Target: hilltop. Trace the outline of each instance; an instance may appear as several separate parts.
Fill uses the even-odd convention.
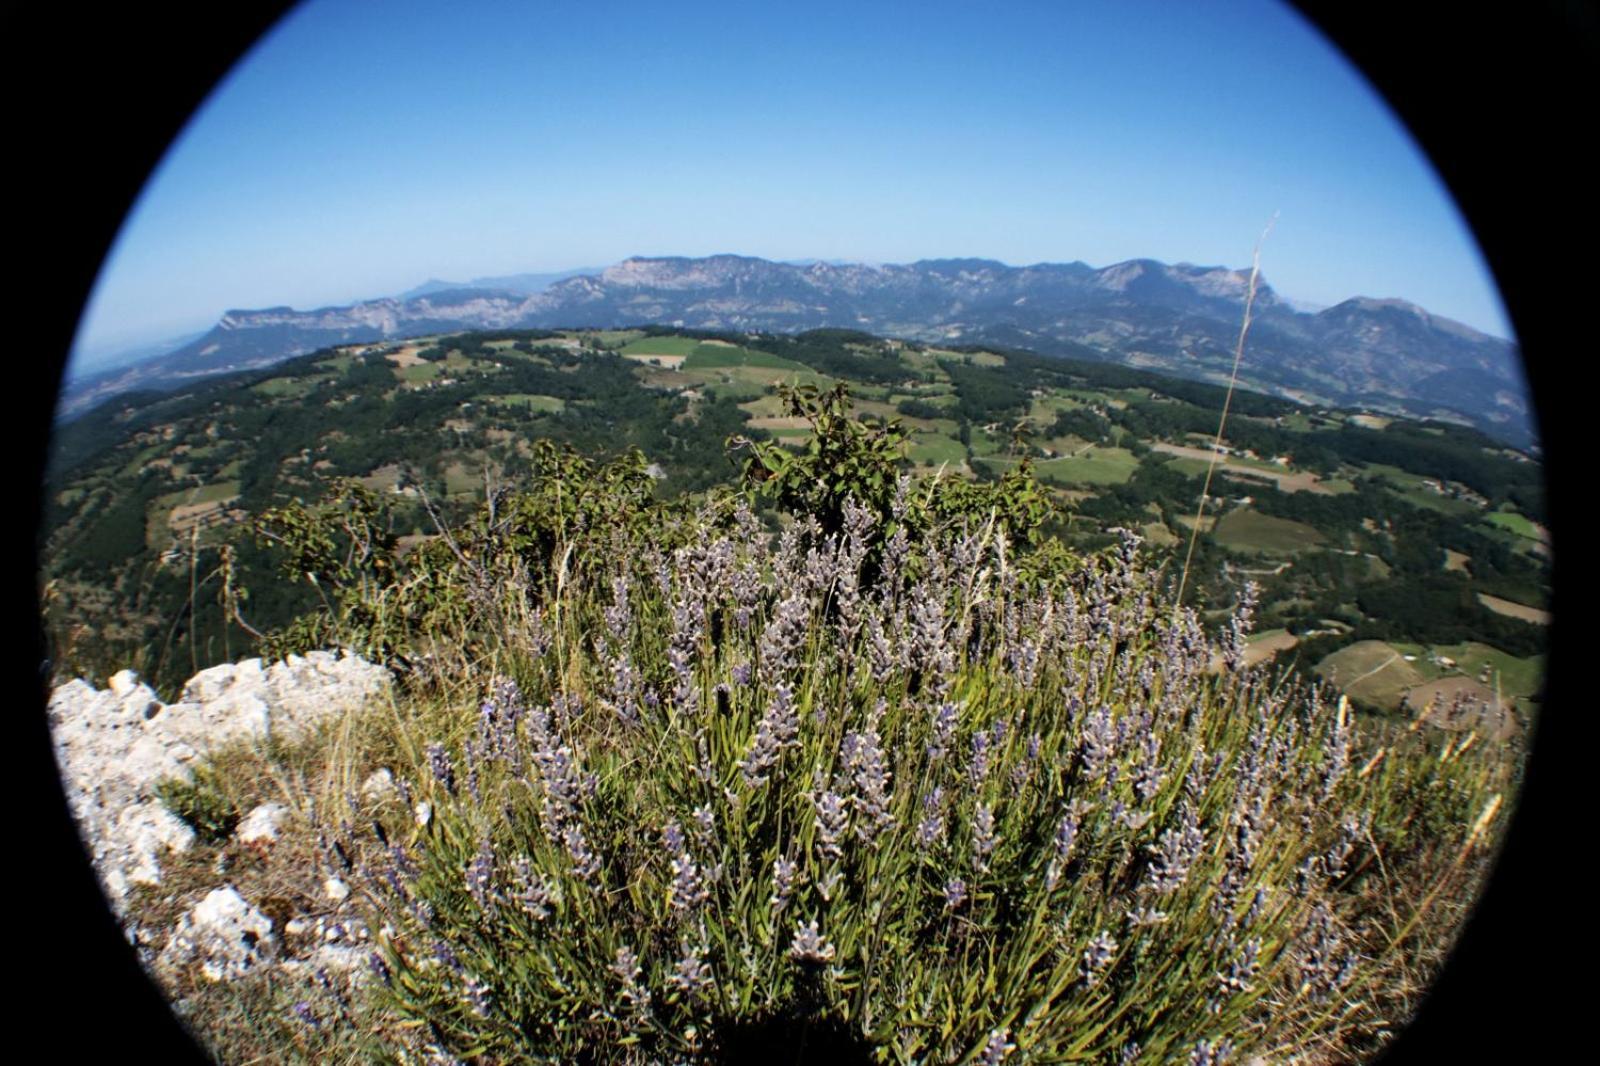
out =
[[[792,333],[830,326],[932,344],[980,344],[1022,347],[1048,355],[1106,361],[1211,382],[1226,381],[1248,284],[1248,271],[1137,259],[1097,269],[1081,262],[1011,266],[985,259],[925,260],[909,264],[781,263],[742,255],[700,257],[631,258],[596,272],[483,278],[459,288],[432,281],[401,296],[308,311],[279,308],[228,311],[210,332],[169,354],[77,381],[65,392],[61,411],[72,415],[123,391],[145,388],[172,389],[204,375],[264,366],[323,347],[469,329],[618,328],[665,322],[681,328]],[[1241,380],[1258,391],[1312,404],[1362,406],[1397,415],[1438,418],[1470,424],[1521,448],[1533,443],[1534,428],[1515,346],[1401,301],[1357,297],[1317,312],[1301,311],[1263,284]]]

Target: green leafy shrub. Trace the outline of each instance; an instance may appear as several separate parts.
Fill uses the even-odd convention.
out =
[[[199,765],[188,778],[177,777],[165,779],[156,785],[157,797],[168,811],[192,828],[202,841],[212,844],[222,843],[231,836],[241,817],[241,813],[227,793],[220,772],[206,765]]]

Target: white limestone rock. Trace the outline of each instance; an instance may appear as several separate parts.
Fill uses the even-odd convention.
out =
[[[212,891],[178,921],[157,964],[173,970],[199,961],[201,973],[209,980],[216,981],[235,979],[256,971],[262,963],[275,957],[279,950],[270,918],[250,904],[230,885]]]
[[[191,677],[177,703],[165,706],[132,669],[116,673],[103,691],[78,678],[55,688],[48,709],[55,753],[68,801],[114,908],[120,913],[130,884],[158,882],[160,858],[184,847],[170,815],[158,810],[156,786],[161,780],[187,776],[189,766],[208,751],[231,740],[260,741],[272,736],[287,740],[387,693],[392,681],[388,671],[345,652],[318,651],[267,667],[258,659],[213,667]]]
[[[370,803],[382,804],[399,797],[399,791],[392,771],[387,768],[379,768],[367,776],[361,787],[361,796]]]
[[[281,834],[281,826],[291,812],[283,803],[271,802],[256,807],[241,819],[235,831],[236,837],[240,843],[251,845],[267,845],[275,842]]]
[[[194,844],[196,836],[192,828],[170,813],[159,802],[148,801],[126,808],[117,820],[118,833],[127,844],[127,856],[120,865],[127,881],[148,886],[160,885],[159,859],[165,854],[186,852]]]

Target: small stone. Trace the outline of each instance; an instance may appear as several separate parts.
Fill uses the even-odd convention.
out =
[[[341,902],[349,897],[351,893],[349,886],[342,880],[336,877],[330,877],[324,881],[324,892],[329,899],[335,902]]]
[[[415,812],[415,822],[420,827],[425,827],[431,822],[432,816],[432,806],[430,802],[426,801],[421,801],[416,805]]]
[[[361,796],[371,803],[383,803],[399,794],[392,771],[387,768],[379,768],[367,776],[361,787]]]
[[[244,844],[269,843],[276,841],[281,834],[281,824],[290,812],[287,806],[280,803],[272,802],[256,807],[240,821],[236,831],[236,838]]]
[[[310,921],[303,917],[296,917],[288,921],[283,928],[286,936],[300,937],[306,935],[312,928]]]

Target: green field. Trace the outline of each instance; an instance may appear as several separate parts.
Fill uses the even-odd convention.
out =
[[[422,384],[439,377],[442,372],[442,364],[433,362],[428,362],[409,366],[395,368],[395,374],[398,379],[408,384],[415,385]]]
[[[1033,466],[1036,476],[1042,481],[1066,485],[1101,485],[1126,483],[1138,466],[1138,461],[1127,449],[1097,446],[1083,454],[1043,460],[1035,460]],[[999,473],[1016,464],[1017,460],[1005,456],[989,455],[980,460]],[[975,451],[978,438],[974,435]]]
[[[459,496],[478,495],[483,491],[484,479],[481,471],[470,468],[460,461],[450,463],[442,473],[447,496]]]
[[[966,457],[966,448],[956,440],[942,434],[918,432],[913,435],[909,442],[909,458],[915,463],[935,467],[948,463],[953,467],[963,462]]]
[[[1316,674],[1344,691],[1353,698],[1391,712],[1398,711],[1406,691],[1430,678],[1422,673],[1416,664],[1405,662],[1402,649],[1380,641],[1370,640],[1355,643],[1332,653],[1315,666]]]
[[[673,336],[666,337],[644,337],[630,342],[620,349],[620,354],[625,356],[652,355],[676,355],[687,356],[704,343],[696,338]]]
[[[604,347],[614,347],[626,345],[644,336],[643,330],[599,330],[587,335],[593,336]]]
[[[707,368],[747,367],[758,367],[784,370],[804,374],[812,372],[802,364],[770,353],[743,348],[701,343],[687,352],[682,367],[687,370]]]
[[[541,394],[503,394],[486,397],[489,401],[499,406],[523,409],[536,414],[555,413],[565,409],[567,402],[560,398]]]
[[[253,391],[275,398],[301,398],[309,394],[320,384],[327,379],[319,376],[304,376],[302,377],[282,377],[272,378],[252,386]]]
[[[1545,669],[1544,656],[1515,657],[1483,643],[1470,642],[1462,644],[1438,646],[1433,650],[1456,661],[1460,673],[1473,678],[1478,678],[1486,665],[1490,668],[1488,686],[1493,690],[1498,679],[1499,690],[1505,698],[1526,701],[1542,689]]]
[[[1216,542],[1230,549],[1275,555],[1288,554],[1324,543],[1324,536],[1310,525],[1263,514],[1248,508],[1239,508],[1224,514],[1217,522],[1214,531]]]
[[[1538,530],[1534,524],[1524,516],[1514,511],[1497,511],[1484,516],[1485,522],[1524,538],[1535,540],[1540,539]]]
[[[355,364],[356,356],[346,354],[334,356],[318,361],[316,365],[327,368],[336,374],[342,374]]]

